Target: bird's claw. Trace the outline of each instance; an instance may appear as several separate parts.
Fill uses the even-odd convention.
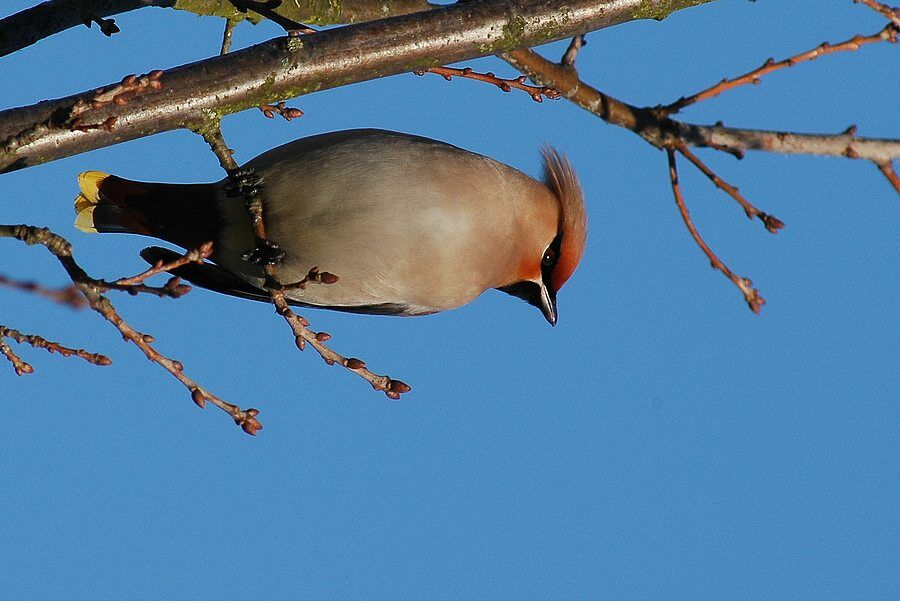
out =
[[[256,196],[260,193],[259,187],[262,183],[262,178],[257,174],[253,168],[244,167],[229,171],[228,175],[230,182],[225,186],[226,194],[231,197],[243,196],[249,200]]]
[[[269,266],[278,266],[283,260],[285,256],[285,252],[279,248],[277,244],[266,240],[257,240],[257,246],[241,254],[241,258],[245,261],[260,267]]]

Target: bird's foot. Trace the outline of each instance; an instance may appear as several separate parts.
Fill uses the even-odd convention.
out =
[[[262,177],[257,174],[254,169],[247,167],[244,167],[228,171],[229,184],[225,186],[226,194],[231,197],[242,196],[249,202],[261,193],[260,188],[262,181]]]
[[[264,267],[268,265],[275,266],[280,265],[285,256],[285,252],[276,244],[267,240],[257,239],[256,244],[254,248],[242,253],[241,258],[245,261],[260,267]]]

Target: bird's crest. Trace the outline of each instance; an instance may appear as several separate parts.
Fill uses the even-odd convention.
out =
[[[552,273],[551,284],[554,290],[558,291],[574,272],[584,253],[587,231],[587,218],[582,190],[577,176],[569,160],[549,145],[542,148],[544,166],[543,180],[545,184],[557,197],[560,207],[560,222],[559,226],[560,244],[558,261]]]

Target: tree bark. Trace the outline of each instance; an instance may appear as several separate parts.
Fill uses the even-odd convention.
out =
[[[121,95],[122,102],[103,100],[117,84],[63,98],[0,112],[0,172],[15,170],[176,128],[200,129],[226,115],[257,106],[326,89],[439,65],[533,46],[640,18],[662,18],[676,10],[713,0],[573,0],[563,5],[545,0],[486,0],[322,31],[309,36],[277,38],[249,48],[166,71],[158,80],[162,88],[144,87],[137,92]]]
[[[198,15],[222,17],[237,21],[245,19],[255,23],[263,19],[251,11],[247,13],[240,13],[229,0],[81,0],[77,3],[70,0],[50,0],[0,20],[0,58],[72,27],[83,26],[86,15],[104,18],[146,7],[172,8],[187,11]],[[320,0],[291,0],[278,7],[277,13],[294,21],[318,25],[329,25],[362,22],[390,16],[400,15],[427,10],[433,7],[425,0],[342,0],[338,2],[324,2]]]

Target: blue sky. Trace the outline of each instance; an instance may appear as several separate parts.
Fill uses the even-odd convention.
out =
[[[412,384],[414,391],[393,403],[353,376],[296,350],[286,327],[268,306],[196,290],[178,301],[114,296],[119,311],[211,390],[234,402],[260,408],[264,428],[256,439],[242,434],[219,410],[195,408],[183,388],[89,311],[78,312],[0,288],[0,322],[112,357],[107,369],[22,348],[37,373],[20,379],[0,364],[0,401],[7,415],[0,460],[7,486],[0,487],[0,584],[10,599],[200,599],[211,598],[392,599],[884,599],[900,589],[898,508],[900,367],[900,279],[897,266],[898,197],[871,164],[841,159],[751,154],[741,162],[705,151],[700,156],[760,207],[788,223],[772,236],[697,173],[683,167],[682,183],[697,227],[726,263],[755,282],[769,302],[758,317],[701,254],[682,225],[668,186],[664,154],[564,101],[537,103],[475,82],[403,75],[297,99],[306,116],[287,124],[251,111],[225,120],[224,131],[240,162],[299,136],[352,127],[380,127],[439,138],[537,174],[540,144],[550,142],[569,155],[583,179],[591,224],[589,246],[581,267],[559,295],[560,324],[551,329],[535,309],[495,291],[461,309],[427,318],[404,319],[306,312],[315,327],[333,333],[333,348]],[[635,105],[666,102],[777,57],[882,28],[883,19],[849,0],[810,4],[721,0],[657,22],[632,23],[591,34],[578,64],[586,81]],[[854,122],[863,136],[900,137],[898,47],[885,44],[813,61],[687,110],[685,120],[752,127],[836,133]],[[166,10],[148,9],[116,17],[123,32],[107,39],[95,29],[75,28],[0,61],[0,107],[28,104],[209,56],[219,47],[221,22]],[[136,237],[83,235],[72,228],[76,173],[95,168],[135,179],[184,182],[219,179],[217,161],[193,134],[175,131],[0,177],[4,222],[46,225],[73,240],[77,259],[95,276],[111,278],[143,270],[137,251],[150,242]],[[1,273],[62,285],[65,276],[44,252],[3,241]],[[234,43],[239,48],[278,34],[274,25],[239,26]],[[483,59],[464,64],[513,76],[505,62]],[[30,3],[4,2],[4,16]],[[557,58],[565,44],[542,49]]]

